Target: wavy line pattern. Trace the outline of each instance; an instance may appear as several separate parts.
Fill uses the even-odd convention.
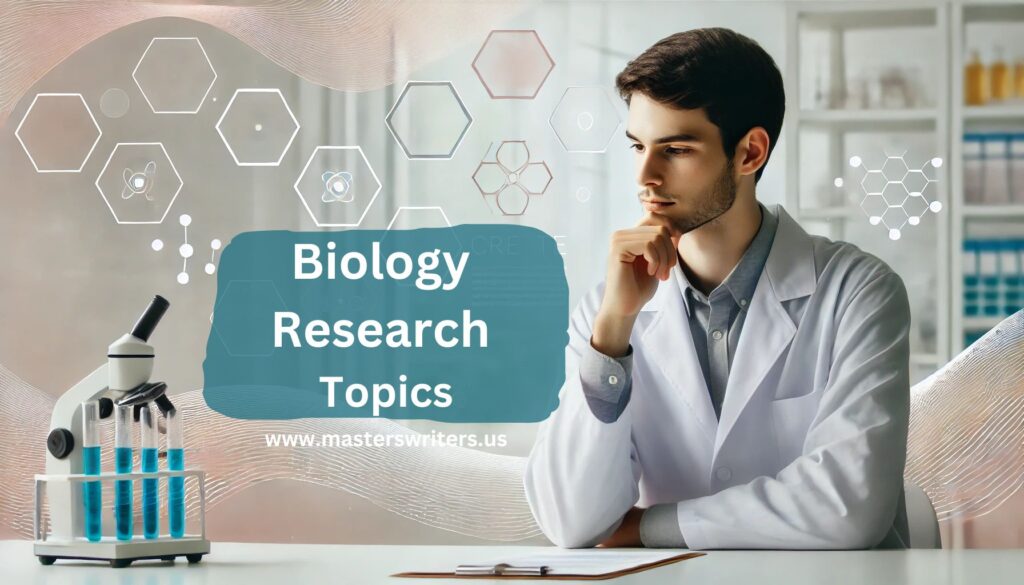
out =
[[[411,434],[415,432],[390,421],[377,419],[304,419],[284,421],[252,421],[231,419],[207,408],[199,390],[175,395],[175,403],[185,413],[188,464],[207,471],[208,510],[254,484],[277,479],[298,480],[356,494],[393,513],[436,528],[496,541],[520,541],[540,534],[526,502],[522,486],[524,459],[454,447],[266,448],[265,433],[338,434]],[[922,487],[930,497],[941,521],[989,514],[1020,489],[1024,480],[1024,314],[1023,310],[1005,320],[936,373],[913,387],[906,479]],[[0,523],[28,539],[32,531],[32,475],[45,469],[44,446],[53,399],[0,366],[0,462]],[[187,503],[189,517],[197,517],[197,494],[190,492]],[[104,447],[103,461],[112,461],[109,447]]]
[[[502,2],[450,2],[424,3],[399,0],[272,0],[212,3],[186,2],[128,2],[121,0],[0,0],[0,126],[4,123],[19,99],[46,73],[77,50],[109,32],[136,22],[161,17],[182,17],[205,23],[231,34],[283,68],[304,79],[336,90],[365,91],[382,88],[473,38],[483,40],[488,30],[510,17],[529,1],[521,0]]]
[[[932,501],[940,521],[958,517],[968,519],[990,513],[1021,489],[1024,479],[1024,311],[1020,311],[1006,319],[937,372],[912,388],[908,458],[905,477],[923,488]]]

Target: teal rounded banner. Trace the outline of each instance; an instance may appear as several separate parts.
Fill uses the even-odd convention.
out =
[[[545,419],[558,404],[558,392],[564,381],[564,353],[567,342],[568,290],[561,256],[553,237],[531,227],[489,224],[407,230],[355,230],[332,232],[259,231],[240,234],[225,248],[218,271],[217,292],[204,366],[204,395],[208,405],[224,415],[245,419],[284,419],[314,417],[375,417],[461,422],[533,422]]]

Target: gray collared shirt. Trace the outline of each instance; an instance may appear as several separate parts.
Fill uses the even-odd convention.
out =
[[[689,282],[684,270],[672,271],[684,297],[689,325],[697,355],[716,416],[720,418],[729,373],[749,304],[771,248],[778,221],[773,214],[762,206],[762,220],[758,231],[740,260],[723,282],[706,296]]]
[[[716,416],[720,416],[730,370],[747,310],[774,240],[778,219],[771,211],[759,204],[762,214],[760,227],[740,260],[723,282],[708,295],[702,293],[689,282],[683,270],[673,271],[675,281],[684,298],[688,324]],[[632,347],[625,357],[611,358],[590,347],[582,357],[580,365],[581,385],[591,411],[602,422],[612,422],[618,419],[628,403],[631,393]],[[643,516],[641,523],[641,539],[646,546],[686,546],[674,514],[675,507],[667,504],[652,507]]]

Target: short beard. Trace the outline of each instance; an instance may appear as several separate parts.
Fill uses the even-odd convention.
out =
[[[697,202],[693,214],[689,217],[673,219],[673,224],[680,234],[684,234],[694,230],[716,219],[730,209],[735,202],[737,191],[737,182],[733,176],[734,168],[732,159],[727,159],[726,167],[716,180],[709,191],[704,194]]]

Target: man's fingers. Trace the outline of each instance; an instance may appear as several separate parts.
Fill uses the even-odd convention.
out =
[[[651,276],[655,276],[659,274],[662,263],[661,256],[662,253],[654,240],[648,240],[644,245],[644,255],[648,260],[648,274]]]
[[[670,238],[659,238],[663,246],[667,256],[667,260],[665,266],[665,280],[669,278],[671,270],[676,265],[677,255],[676,248],[673,242]]]

